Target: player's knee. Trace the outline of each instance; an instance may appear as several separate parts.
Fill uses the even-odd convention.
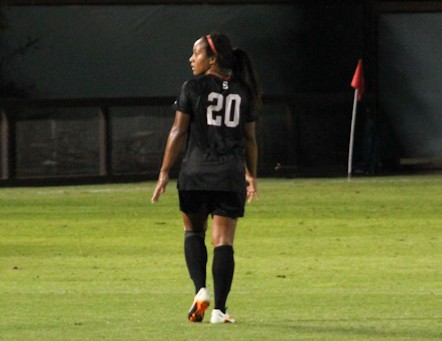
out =
[[[234,240],[233,236],[222,234],[213,234],[212,237],[212,243],[213,247],[225,246],[226,245],[233,246],[233,242]]]
[[[200,231],[187,230],[186,228],[184,236],[185,238],[189,238],[195,236],[199,236],[203,239],[205,239],[205,232],[204,230]]]

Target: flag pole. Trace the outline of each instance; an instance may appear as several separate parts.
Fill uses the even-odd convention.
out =
[[[353,154],[353,150],[355,129],[356,118],[357,106],[357,102],[361,100],[365,89],[365,83],[364,79],[363,70],[362,59],[359,59],[357,65],[356,69],[354,74],[350,85],[355,89],[352,115],[351,126],[349,147],[348,164],[348,181],[350,181],[352,173]]]
[[[351,180],[352,170],[352,165],[354,140],[354,136],[356,117],[357,108],[358,96],[358,88],[356,88],[354,94],[354,98],[352,114],[351,126],[350,137],[349,147],[348,164],[348,175],[347,180],[349,181]]]

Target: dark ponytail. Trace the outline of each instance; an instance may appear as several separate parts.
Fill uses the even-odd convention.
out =
[[[252,98],[252,103],[255,109],[260,109],[262,106],[262,92],[261,88],[256,72],[254,68],[251,60],[245,51],[236,47],[233,51],[234,62],[233,67],[233,72],[234,76],[242,81],[249,88]]]
[[[206,52],[208,56],[217,55],[217,62],[220,68],[232,70],[233,76],[243,82],[249,90],[252,98],[252,105],[255,110],[262,108],[262,98],[261,100],[262,93],[256,72],[250,59],[246,52],[238,48],[233,49],[230,40],[225,34],[219,33],[211,33],[211,34],[203,37],[206,42]]]

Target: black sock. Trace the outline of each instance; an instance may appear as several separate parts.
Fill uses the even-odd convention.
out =
[[[190,276],[194,283],[195,287],[195,293],[197,293],[201,288],[206,286],[206,275],[207,255],[207,251],[204,240],[205,234],[204,232],[196,232],[186,231],[185,233],[184,248],[185,258],[187,266]]]
[[[224,245],[215,248],[212,269],[212,273],[214,282],[215,302],[215,309],[220,309],[224,314],[226,311],[226,303],[228,295],[230,291],[233,278],[234,268],[234,254],[233,247],[229,245]]]

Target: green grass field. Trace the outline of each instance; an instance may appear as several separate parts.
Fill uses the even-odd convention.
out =
[[[228,306],[237,323],[232,325],[190,324],[187,320],[187,311],[193,299],[193,286],[188,276],[183,257],[183,229],[177,206],[177,195],[174,182],[170,184],[167,192],[156,205],[149,204],[154,182],[136,184],[37,188],[0,188],[0,339],[6,341],[59,340],[169,340],[431,340],[442,340],[442,175],[426,176],[354,178],[350,183],[345,179],[264,179],[260,181],[261,199],[247,206],[246,217],[240,220],[235,247],[236,271]],[[209,277],[208,288],[212,290],[212,281]],[[209,246],[209,264],[213,252]]]

